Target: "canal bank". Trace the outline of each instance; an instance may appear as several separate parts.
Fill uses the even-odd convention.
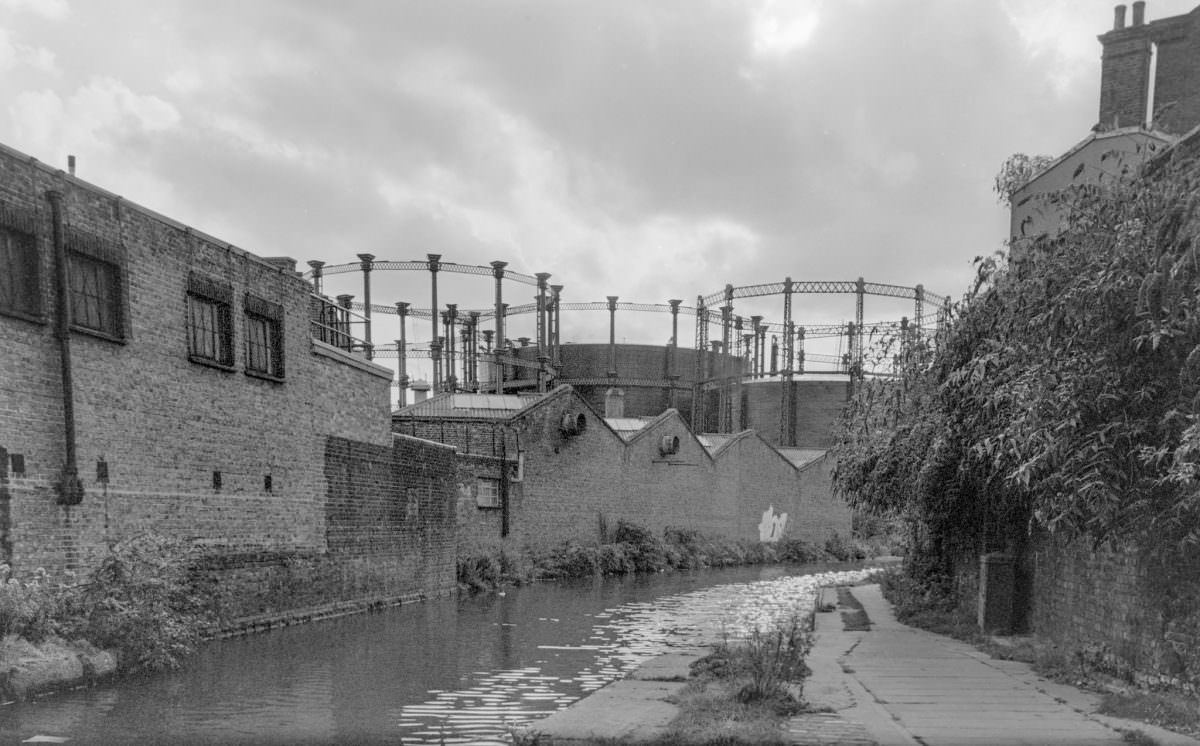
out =
[[[806,746],[821,744],[932,746],[970,744],[1102,744],[1153,743],[1162,746],[1200,746],[1200,741],[1144,723],[1097,714],[1100,696],[1038,677],[1027,664],[995,659],[967,644],[898,623],[876,584],[855,587],[852,592],[871,624],[855,624],[849,611],[832,587],[824,589],[814,604],[815,645],[806,659],[812,672],[803,689],[810,711],[789,718],[781,742]],[[543,746],[577,745],[600,742],[652,743],[668,734],[679,709],[671,702],[688,683],[690,663],[706,654],[706,650],[667,654],[646,663],[630,676],[525,729],[514,739],[520,744]]]
[[[75,744],[181,743],[297,744],[387,743],[508,744],[510,729],[539,720],[620,678],[654,656],[719,636],[721,626],[796,605],[779,594],[777,607],[760,603],[767,590],[794,577],[852,569],[854,564],[761,566],[547,582],[505,589],[504,593],[444,598],[207,643],[178,670],[120,679],[0,708],[0,743],[15,743],[38,737],[64,738]]]

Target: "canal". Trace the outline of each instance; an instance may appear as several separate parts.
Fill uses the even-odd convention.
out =
[[[670,647],[715,641],[726,630],[757,623],[771,614],[788,613],[813,583],[812,574],[850,568],[827,565],[722,569],[539,584],[507,589],[505,593],[452,597],[209,643],[181,670],[115,682],[0,707],[0,738],[4,743],[47,742],[82,744],[227,744],[508,743],[508,730],[560,709]]]

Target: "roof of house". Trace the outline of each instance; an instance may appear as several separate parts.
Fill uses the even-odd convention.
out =
[[[777,451],[798,468],[802,468],[821,459],[827,453],[827,449],[801,448],[777,447]]]
[[[526,395],[454,393],[442,393],[429,399],[406,406],[394,412],[394,416],[417,418],[427,417],[469,419],[484,419],[503,420],[508,418],[542,399],[545,395],[540,394]]]
[[[626,417],[604,417],[604,421],[619,435],[626,440],[634,434],[640,431],[650,422],[656,418]]]

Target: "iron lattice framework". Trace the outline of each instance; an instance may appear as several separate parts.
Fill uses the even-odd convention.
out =
[[[407,359],[428,359],[432,361],[435,390],[478,390],[480,361],[492,366],[492,385],[497,392],[534,386],[545,392],[551,382],[584,385],[648,386],[662,388],[673,400],[676,391],[690,388],[680,383],[673,353],[678,346],[678,314],[695,317],[692,423],[700,431],[711,425],[724,432],[738,429],[742,423],[740,387],[747,378],[778,375],[780,382],[780,444],[794,444],[795,376],[804,374],[811,363],[831,364],[855,379],[862,376],[865,339],[882,331],[900,330],[908,338],[941,328],[949,311],[949,298],[914,287],[864,281],[795,281],[789,277],[780,282],[740,286],[727,285],[719,291],[697,297],[694,307],[676,300],[668,303],[619,302],[615,296],[596,302],[563,302],[560,297],[562,285],[548,286],[549,272],[528,275],[506,269],[506,262],[496,261],[487,266],[443,262],[438,254],[429,254],[425,260],[379,261],[364,253],[358,262],[327,266],[318,261],[309,262],[310,270],[304,274],[320,295],[323,277],[355,272],[363,273],[363,303],[352,302],[353,296],[339,296],[338,303],[364,320],[365,353],[370,357],[400,359],[401,402],[409,383],[406,368]],[[611,332],[617,312],[672,313],[671,363],[665,380],[622,378],[611,369],[605,378],[560,378],[561,312],[609,311],[610,315],[610,347],[616,345]],[[425,309],[403,302],[383,306],[370,303],[370,275],[378,271],[427,271],[431,278],[431,304]],[[459,311],[454,303],[441,310],[437,302],[437,275],[443,273],[494,277],[496,301],[493,307]],[[845,324],[795,325],[792,296],[798,294],[847,294],[855,296],[855,321]],[[503,337],[508,317],[535,314],[536,360],[519,357],[505,347],[514,344]],[[913,300],[913,319],[867,323],[864,319],[864,299],[868,296]],[[782,295],[782,320],[776,323],[757,316],[748,318],[735,313],[735,300]],[[399,316],[400,338],[394,345],[371,342],[372,317]],[[511,306],[501,301],[504,279],[538,289],[533,302]],[[805,353],[806,339],[845,338],[847,353],[842,357]],[[427,349],[408,344],[405,327],[407,319],[428,324],[432,332]],[[703,422],[708,392],[716,394],[715,421]],[[718,317],[721,325],[720,340],[710,340],[710,326]],[[482,333],[488,349],[480,351],[479,334],[485,322],[495,327]],[[518,370],[533,370],[533,376],[515,374]],[[506,380],[506,370],[513,372],[512,380]],[[461,335],[461,350],[454,345]]]

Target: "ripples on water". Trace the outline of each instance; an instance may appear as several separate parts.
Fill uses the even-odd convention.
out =
[[[757,568],[527,586],[496,595],[425,602],[379,613],[301,626],[209,645],[186,670],[48,697],[39,701],[0,708],[0,736],[6,743],[46,735],[69,738],[70,743],[387,743],[508,744],[510,729],[540,719],[631,671],[646,660],[672,648],[712,644],[726,636],[737,637],[812,607],[814,591],[823,584],[855,582],[867,571],[821,572],[751,581],[779,570]]]

